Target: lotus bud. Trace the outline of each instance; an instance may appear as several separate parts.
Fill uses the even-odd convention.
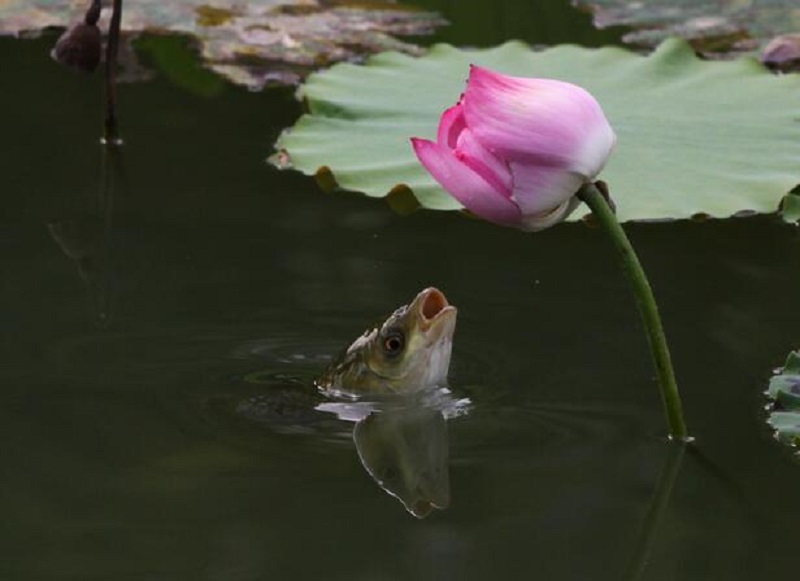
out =
[[[575,195],[583,184],[594,180],[604,166],[614,147],[616,138],[599,104],[590,93],[576,85],[556,80],[513,77],[472,65],[466,90],[457,104],[441,115],[436,142],[412,137],[412,145],[419,160],[432,176],[469,211],[493,223],[533,231],[544,229],[565,219],[579,203]]]

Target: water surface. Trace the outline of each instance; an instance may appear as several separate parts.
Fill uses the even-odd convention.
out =
[[[580,224],[563,225],[532,237],[451,214],[394,215],[381,201],[321,194],[310,179],[270,169],[263,161],[275,136],[301,112],[289,89],[253,94],[229,86],[214,99],[195,96],[162,79],[121,89],[122,132],[127,143],[112,194],[102,196],[100,79],[75,76],[44,58],[54,37],[36,41],[0,40],[4,129],[0,134],[4,210],[0,215],[2,245],[0,405],[4,474],[0,572],[8,579],[511,579],[536,575],[542,579],[621,579],[668,453],[651,366],[632,300],[602,233]],[[764,428],[761,390],[797,340],[798,316],[790,297],[800,283],[797,230],[766,217],[701,223],[641,224],[629,228],[660,300],[697,450],[684,458],[643,579],[765,579],[791,576],[796,568],[799,464]],[[448,422],[451,507],[418,521],[381,490],[363,469],[350,438],[351,424],[331,418],[322,429],[290,430],[237,412],[237,403],[264,396],[277,386],[310,384],[340,347],[427,285],[437,285],[460,308],[450,381],[455,395],[472,399],[471,412]],[[506,31],[493,28],[473,43],[493,42]],[[584,27],[585,15],[563,24]]]

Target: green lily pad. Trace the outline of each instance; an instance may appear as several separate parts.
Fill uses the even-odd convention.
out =
[[[800,30],[800,7],[795,0],[760,0],[756,2],[743,2],[739,0],[643,0],[635,2],[628,0],[574,0],[575,4],[587,7],[593,12],[595,25],[601,28],[620,24],[635,29],[622,37],[624,41],[639,45],[655,46],[669,36],[679,36],[690,40],[696,48],[708,52],[752,50],[761,47],[774,36]]]
[[[418,54],[421,50],[416,45],[399,40],[396,36],[421,35],[429,33],[445,23],[437,14],[398,4],[391,0],[371,0],[365,3],[354,0],[253,0],[246,2],[231,0],[138,0],[123,3],[122,32],[175,33],[188,35],[198,40],[201,56],[208,67],[235,83],[257,90],[267,83],[295,83],[311,70],[340,61],[359,59],[369,54],[389,50]],[[89,4],[88,0],[0,0],[0,35],[17,35],[34,33],[48,27],[63,27],[80,20]],[[105,0],[99,27],[107,31],[111,0]]]
[[[769,425],[775,430],[776,437],[781,441],[787,444],[795,446],[800,445],[800,413],[792,412],[772,412],[768,420]]]
[[[300,91],[310,111],[279,139],[273,162],[282,167],[293,167],[305,173],[334,179],[339,187],[377,197],[413,193],[424,208],[455,210],[461,206],[438,186],[418,162],[409,143],[409,137],[435,138],[440,113],[456,102],[464,87],[470,62],[510,74],[561,79],[586,87],[599,100],[618,136],[617,148],[601,177],[609,183],[621,220],[688,218],[699,213],[722,218],[744,211],[775,213],[784,195],[800,181],[800,76],[776,77],[751,58],[722,63],[699,60],[686,42],[672,38],[647,57],[618,48],[587,49],[574,46],[558,46],[537,53],[518,41],[483,50],[462,50],[438,44],[425,57],[415,58],[392,52],[371,57],[366,66],[341,64],[311,76]],[[578,219],[586,209],[580,209],[571,218]]]
[[[771,378],[766,394],[772,402],[772,410],[767,421],[776,432],[778,439],[787,443],[796,445],[800,444],[800,351],[790,353],[782,370]]]
[[[787,410],[800,412],[800,352],[793,352],[789,356],[784,367],[779,374],[772,377],[767,391],[767,395]]]

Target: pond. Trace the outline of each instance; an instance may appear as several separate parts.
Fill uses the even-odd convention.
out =
[[[55,34],[36,40],[0,39],[3,179],[0,402],[4,466],[0,572],[5,579],[517,579],[758,579],[790,577],[797,569],[800,463],[774,440],[765,423],[763,389],[796,341],[800,315],[790,299],[800,284],[799,231],[770,216],[708,221],[634,224],[629,228],[659,299],[695,444],[672,465],[650,359],[632,298],[603,232],[580,223],[564,224],[532,236],[449,213],[394,214],[385,203],[353,195],[323,195],[313,180],[266,165],[273,141],[302,111],[290,88],[253,92],[227,85],[213,98],[192,93],[164,77],[120,88],[120,116],[125,145],[117,165],[108,162],[98,142],[102,113],[102,79],[74,75],[47,59]],[[276,388],[311,385],[337,352],[375,321],[433,284],[460,309],[450,376],[452,396],[470,400],[468,412],[448,420],[450,507],[417,520],[366,474],[352,441],[353,424],[333,418],[310,425],[261,417],[255,405]],[[593,46],[616,42],[615,31],[593,31],[588,17],[563,2],[541,2],[541,13],[512,1],[432,2],[419,2],[441,11],[454,23],[435,39],[482,46],[518,36],[531,43],[576,42]]]

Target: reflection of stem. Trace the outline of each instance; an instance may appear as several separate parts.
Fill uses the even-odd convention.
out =
[[[98,192],[90,208],[71,218],[51,222],[48,227],[52,237],[67,257],[74,261],[80,276],[85,285],[96,324],[102,328],[108,327],[113,317],[113,201],[115,189],[124,184],[122,149],[117,147],[103,147]]]
[[[121,141],[118,129],[116,109],[116,98],[117,94],[116,87],[117,60],[122,12],[122,0],[113,0],[113,10],[110,23],[106,55],[106,113],[104,139],[104,143],[108,145],[119,145]]]
[[[687,451],[689,459],[695,465],[711,477],[719,489],[724,490],[742,514],[743,527],[748,533],[748,538],[738,544],[747,552],[741,563],[742,578],[758,579],[763,571],[769,552],[770,538],[759,533],[767,529],[768,525],[766,516],[758,505],[745,491],[741,483],[699,448],[695,446],[690,446]]]
[[[667,448],[667,457],[648,511],[643,521],[639,537],[623,577],[624,581],[638,581],[647,567],[657,534],[669,503],[671,495],[682,461],[686,447],[683,441]]]
[[[686,442],[689,437],[684,419],[682,406],[669,351],[655,299],[649,282],[631,244],[604,195],[594,184],[584,184],[577,194],[579,198],[589,206],[597,220],[609,235],[620,256],[623,268],[632,284],[638,307],[643,320],[651,352],[658,376],[661,396],[670,431],[671,438]]]
[[[122,179],[122,152],[120,148],[112,147],[103,149],[101,188],[98,199],[98,213],[103,223],[102,245],[105,262],[95,300],[95,312],[98,325],[105,327],[110,324],[112,316],[112,269],[111,258],[113,253],[112,246],[113,218],[113,202],[116,179]]]

